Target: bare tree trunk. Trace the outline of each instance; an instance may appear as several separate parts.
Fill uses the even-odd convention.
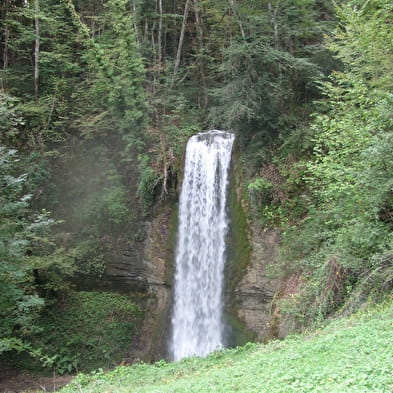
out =
[[[149,34],[149,30],[148,21],[146,17],[145,19],[144,30],[143,39],[143,43],[147,43],[148,41]]]
[[[40,34],[39,27],[39,16],[38,18],[39,10],[39,0],[35,0],[34,3],[34,9],[35,31],[35,40],[34,61],[34,86],[35,98],[36,102],[38,100],[39,80],[39,61],[40,47],[39,32]]]
[[[277,16],[280,4],[280,0],[278,0],[275,7],[274,12],[272,10],[272,6],[270,2],[268,5],[269,12],[271,15],[271,22],[273,25],[274,31],[274,35],[275,47],[278,51],[280,45],[279,38],[279,32],[277,20]],[[280,62],[278,62],[279,77],[281,81],[282,75],[282,67]],[[281,95],[280,94],[279,102],[279,106],[282,111],[283,107],[283,100]]]
[[[178,71],[180,64],[181,54],[184,40],[185,30],[186,27],[190,0],[186,0],[186,2],[184,10],[182,26],[177,51],[173,75],[172,86],[174,85],[176,75]]]
[[[274,10],[274,12],[272,12],[272,6],[270,2],[268,5],[269,12],[271,15],[271,21],[273,25],[274,30],[274,34],[275,44],[276,49],[278,49],[279,45],[279,37],[277,19],[277,15],[280,3],[280,1],[278,1]]]
[[[163,168],[162,167],[163,173],[163,181],[160,199],[163,200],[168,193],[167,187],[168,181],[168,164],[166,148],[165,138],[162,131],[160,126],[160,143],[162,158],[163,164],[162,162]]]
[[[199,68],[202,84],[203,103],[201,105],[203,109],[206,109],[208,104],[208,98],[206,84],[206,79],[204,70],[203,37],[203,26],[201,16],[199,11],[199,7],[198,0],[194,0],[194,6],[196,22],[198,41],[199,50],[198,51],[198,60]]]
[[[4,41],[3,60],[3,69],[6,70],[8,66],[8,50],[9,34],[9,30],[7,25],[5,25],[4,34]]]
[[[156,21],[155,18],[151,29],[151,33],[152,51],[153,55],[154,59],[153,58],[153,63],[156,64],[156,51],[155,38],[154,33],[156,26]]]
[[[163,15],[163,11],[162,0],[158,0],[158,4],[159,14],[160,15],[159,19],[158,38],[158,62],[159,66],[161,66],[162,58],[162,35]]]
[[[139,34],[137,22],[137,9],[135,0],[133,0],[133,16],[134,32],[136,41],[139,47],[141,45],[140,38],[139,39]]]
[[[245,32],[243,26],[240,15],[239,14],[236,9],[234,2],[234,0],[228,0],[229,5],[232,11],[235,16],[238,23],[239,27],[243,40],[247,39],[246,38]]]
[[[2,9],[2,18],[4,22],[4,37],[3,58],[3,70],[6,70],[8,66],[8,49],[9,35],[9,31],[7,23],[7,9],[9,2],[9,0],[5,0]]]

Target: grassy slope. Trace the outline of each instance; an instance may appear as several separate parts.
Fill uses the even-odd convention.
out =
[[[324,392],[334,393],[393,392],[393,299],[384,305],[348,318],[335,321],[322,330],[308,335],[290,337],[283,341],[274,341],[267,345],[248,344],[244,347],[215,353],[204,359],[191,358],[178,363],[159,362],[154,365],[140,364],[129,367],[120,367],[107,374],[100,372],[92,376],[81,375],[70,385],[62,390],[61,393],[81,392],[85,393],[100,392],[127,393],[134,392],[230,392],[281,393]]]

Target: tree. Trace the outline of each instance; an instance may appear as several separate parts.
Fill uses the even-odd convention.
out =
[[[321,103],[319,112],[315,113],[312,125],[315,143],[312,160],[306,164],[307,172],[305,179],[311,190],[308,215],[298,227],[289,229],[284,242],[287,256],[297,261],[297,266],[301,266],[307,281],[297,312],[310,320],[327,316],[345,304],[346,309],[354,309],[371,294],[378,295],[391,288],[393,277],[392,262],[393,248],[393,185],[392,176],[393,138],[392,83],[393,37],[391,22],[393,8],[389,1],[373,0],[359,9],[351,4],[338,9],[342,23],[328,42],[328,48],[335,53],[343,67],[342,71],[334,71],[329,80],[322,84],[325,100]]]
[[[1,145],[0,150],[0,181],[1,185],[0,202],[0,254],[1,258],[0,271],[0,310],[1,315],[0,330],[0,353],[14,348],[16,338],[23,338],[36,331],[38,327],[35,320],[44,302],[35,288],[33,266],[29,264],[29,250],[32,238],[44,227],[52,225],[52,221],[43,216],[38,216],[33,220],[26,217],[28,211],[30,195],[23,192],[23,186],[26,178],[24,174],[14,175],[17,162],[15,150],[8,150]]]

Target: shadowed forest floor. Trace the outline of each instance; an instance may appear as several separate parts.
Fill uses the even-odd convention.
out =
[[[15,393],[26,392],[31,393],[41,391],[48,392],[52,392],[62,387],[70,382],[74,377],[66,375],[64,376],[58,376],[46,377],[30,375],[30,374],[21,373],[13,376],[7,377],[1,380],[0,381],[0,393]]]

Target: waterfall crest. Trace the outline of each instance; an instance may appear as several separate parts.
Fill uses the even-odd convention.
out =
[[[171,350],[173,360],[178,360],[192,355],[203,356],[223,346],[223,293],[225,250],[225,238],[228,226],[228,220],[226,212],[226,198],[232,147],[235,135],[226,131],[212,130],[192,136],[187,143],[184,174],[179,206],[179,220],[174,293],[174,305],[172,317],[172,327]]]

